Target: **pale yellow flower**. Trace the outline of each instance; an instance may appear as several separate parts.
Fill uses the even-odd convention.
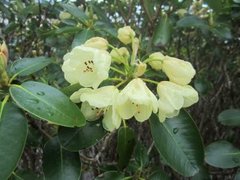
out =
[[[175,83],[168,81],[163,81],[158,84],[157,89],[157,90],[159,97],[158,103],[159,107],[159,118],[162,123],[166,118],[170,118],[176,116],[181,108],[190,106],[198,101],[198,94],[196,90],[189,85],[179,85]]]
[[[135,33],[131,28],[130,26],[125,26],[125,27],[118,29],[118,36],[117,36],[119,40],[125,44],[127,44],[131,43],[134,37],[135,37]]]
[[[118,129],[121,123],[121,118],[116,110],[115,105],[115,101],[117,96],[119,92],[117,88],[114,86],[106,86],[96,89],[87,88],[83,88],[76,92],[71,95],[70,99],[74,102],[83,102],[81,109],[87,120],[94,120],[98,118],[102,115],[104,116],[102,121],[103,125],[104,128],[109,131],[113,131],[114,129]]]
[[[116,108],[121,118],[125,119],[129,119],[133,117],[133,116],[137,119],[135,120],[142,122],[148,119],[152,113],[152,112],[156,113],[158,108],[158,105],[157,100],[154,94],[150,91],[146,85],[141,79],[137,78],[135,79],[134,79],[130,82],[127,85],[119,94],[116,101]]]
[[[127,48],[123,47],[119,48],[116,48],[111,51],[110,54],[112,58],[112,61],[117,63],[119,64],[123,63],[121,64],[125,64],[127,63],[130,56],[129,51],[128,52]]]
[[[157,70],[157,71],[162,69],[162,62],[165,57],[161,52],[157,52],[150,54],[148,59],[149,61],[148,65],[149,64],[150,65],[152,69]]]
[[[91,38],[84,43],[84,46],[89,47],[95,48],[103,50],[107,50],[108,48],[108,41],[106,39],[99,37],[95,37]]]
[[[82,46],[77,46],[69,53],[68,53],[63,57],[64,61],[62,68],[63,72],[64,72],[64,76],[67,81],[72,84],[78,83],[84,87],[90,87],[97,88],[103,80],[107,79],[108,77],[108,72],[110,68],[111,61],[111,57],[107,51],[105,51],[94,48]]]
[[[163,61],[162,68],[163,72],[167,75],[170,81],[181,85],[185,85],[189,84],[196,73],[196,72],[191,63],[186,61],[181,60],[173,57],[165,56],[165,57]]]
[[[7,66],[8,56],[8,49],[6,44],[4,40],[2,44],[0,44],[0,54],[1,60],[4,62],[0,62],[1,65],[2,63],[5,68]]]

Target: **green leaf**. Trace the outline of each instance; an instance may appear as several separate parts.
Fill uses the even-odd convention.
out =
[[[60,91],[52,87],[42,83],[29,81],[19,85],[11,85],[10,92],[11,96],[18,106],[33,115],[54,124],[60,125],[68,127],[80,127],[85,125],[85,119],[78,107],[73,103],[69,99],[69,98]]]
[[[107,33],[113,37],[117,38],[117,31],[112,25],[112,24],[107,23],[99,21],[97,21],[94,25],[95,30],[102,34],[102,32],[106,32]]]
[[[169,178],[168,175],[164,172],[161,170],[157,170],[153,172],[148,178],[150,180],[170,180],[170,176]]]
[[[128,127],[122,127],[118,130],[117,145],[118,163],[119,168],[121,169],[125,168],[128,164],[132,154],[134,148],[135,142],[135,135],[134,130]]]
[[[160,24],[158,24],[153,36],[153,43],[155,46],[160,44],[161,45],[163,46],[169,43],[171,36],[171,25],[169,21],[170,21],[167,15],[166,15],[162,17],[159,23]]]
[[[178,21],[176,25],[177,25],[177,27],[185,28],[190,27],[194,27],[201,28],[205,29],[208,28],[208,25],[201,19],[196,16],[187,16],[183,18]]]
[[[222,1],[216,0],[218,1],[214,0],[216,1],[210,0],[205,0],[205,1],[209,6],[211,8],[215,11],[217,11],[215,12],[221,11],[223,6],[221,5],[223,4]]]
[[[240,178],[240,172],[239,172],[235,175],[234,180],[239,180]],[[239,2],[240,4],[240,1]]]
[[[240,3],[240,0],[232,0],[236,3]]]
[[[66,87],[60,90],[65,94],[65,95],[70,96],[76,91],[78,91],[82,86],[78,83],[76,84],[74,84]]]
[[[216,27],[215,27],[210,30],[215,34],[216,34],[217,37],[224,39],[232,39],[232,36],[230,28],[226,26],[221,25]]]
[[[86,43],[84,42],[94,36],[94,32],[93,31],[88,29],[85,29],[80,32],[81,33],[76,34],[72,43],[72,48],[73,48],[80,45]]]
[[[9,72],[10,70],[10,74],[14,75],[17,74],[19,76],[26,76],[34,73],[42,69],[54,61],[50,58],[45,57],[41,56],[43,57],[30,58],[26,58],[20,59],[14,62],[11,66]]]
[[[135,149],[134,153],[136,162],[138,163],[141,168],[142,168],[147,165],[147,164],[149,160],[147,152],[147,148],[146,150],[145,146],[138,142],[135,148]]]
[[[205,148],[205,161],[210,165],[215,167],[224,168],[232,168],[236,167],[240,165],[240,150],[227,141],[219,141],[212,143]]]
[[[218,120],[221,124],[231,126],[240,126],[240,109],[227,109],[229,110],[225,110],[218,115]]]
[[[200,170],[197,174],[192,177],[192,180],[211,180],[210,175],[206,167],[202,166],[200,169]]]
[[[196,126],[192,119],[186,111],[182,110],[177,117],[167,119],[164,123],[160,123],[158,117],[154,114],[151,116],[150,121],[151,131],[155,145],[159,152],[161,157],[167,162],[169,166],[184,176],[192,176],[196,174],[199,170],[199,168],[203,162],[204,156],[203,150],[203,146],[200,135]]]
[[[26,142],[28,128],[27,126],[27,122],[22,112],[15,105],[11,103],[8,103],[4,105],[2,113],[0,117],[0,168],[1,170],[0,175],[0,179],[8,179],[8,178],[14,170],[15,169],[20,158],[23,152],[24,147]]]
[[[65,150],[60,146],[59,141],[57,137],[55,137],[48,141],[44,148],[43,159],[43,170],[45,177],[46,180],[67,180],[65,179],[74,180],[78,180],[80,179],[81,169],[81,164],[79,154],[77,153],[70,152]]]
[[[62,146],[66,149],[70,151],[79,151],[79,150],[87,148],[95,144],[100,140],[106,135],[106,131],[98,124],[89,123],[85,126],[80,128],[69,128],[61,127],[58,132],[59,139]]]
[[[77,7],[73,4],[61,4],[62,7],[72,15],[80,21],[85,24],[88,19],[88,18],[84,11],[83,11],[79,8]]]
[[[124,178],[124,174],[122,172],[114,171],[110,171],[106,172],[102,174],[95,178],[95,180],[122,180]]]

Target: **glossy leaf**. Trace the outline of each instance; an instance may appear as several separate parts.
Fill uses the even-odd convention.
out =
[[[218,120],[221,124],[231,126],[240,126],[240,109],[229,109],[227,110],[226,110],[222,112],[218,115]]]
[[[232,36],[230,28],[225,26],[218,26],[216,27],[211,29],[212,32],[218,37],[224,39],[232,39]]]
[[[57,137],[55,137],[48,141],[44,148],[43,161],[43,170],[45,177],[46,180],[67,180],[65,179],[77,180],[80,178],[81,170],[81,165],[79,155],[78,153],[70,152],[65,150],[61,147]]]
[[[118,130],[117,145],[118,163],[119,168],[121,169],[125,168],[128,164],[132,154],[134,148],[135,142],[135,135],[133,129],[132,129],[128,127],[122,127]]]
[[[109,171],[107,172],[106,172],[100,175],[96,178],[94,179],[97,180],[122,180],[124,178],[124,174],[122,172],[114,171]]]
[[[208,27],[203,20],[199,18],[196,16],[187,16],[181,19],[177,22],[177,27],[187,28],[188,27],[206,28]]]
[[[41,56],[43,57],[30,58],[26,58],[20,59],[14,62],[11,66],[9,72],[10,70],[10,74],[14,75],[17,74],[19,76],[26,76],[34,73],[42,69],[54,61],[50,58],[45,57]]]
[[[59,139],[62,146],[66,149],[70,151],[79,151],[79,150],[87,148],[95,144],[100,140],[106,135],[106,131],[103,129],[101,125],[97,124],[87,124],[86,126],[79,128],[69,128],[61,127],[58,132]]]
[[[149,160],[147,152],[147,150],[144,145],[140,144],[142,143],[137,143],[137,145],[135,147],[134,156],[135,154],[135,159],[139,166],[142,168],[146,165],[147,165],[147,164]]]
[[[210,165],[215,167],[224,168],[231,168],[235,167],[240,166],[240,150],[227,141],[219,141],[212,143],[205,148],[205,161]]]
[[[200,167],[203,162],[204,155],[203,150],[203,146],[200,135],[196,126],[192,119],[186,111],[182,110],[178,116],[173,118],[167,119],[164,123],[160,123],[160,122],[157,116],[153,114],[150,119],[151,131],[155,145],[159,152],[161,157],[167,162],[169,166],[184,176],[192,176],[198,173]]]
[[[74,92],[79,90],[82,86],[81,85],[77,83],[78,84],[74,84],[66,87],[60,90],[64,93],[64,94],[70,97]]]
[[[85,23],[88,18],[85,13],[85,12],[81,10],[81,9],[77,7],[73,4],[61,4],[62,7],[68,12],[83,23]]]
[[[169,178],[168,175],[164,172],[160,170],[157,170],[153,172],[148,178],[150,180],[170,180],[170,176]]]
[[[27,122],[22,112],[15,105],[11,103],[8,103],[4,105],[3,110],[0,116],[0,167],[1,171],[0,172],[0,179],[5,180],[3,179],[8,179],[8,178],[12,173],[16,167],[19,160],[23,152],[24,147],[26,142],[28,128],[27,126]]]
[[[155,46],[161,44],[159,45],[163,45],[163,46],[167,44],[170,40],[171,34],[171,25],[169,21],[170,21],[167,15],[166,15],[162,17],[159,23],[160,24],[158,24],[153,36],[153,43]]]
[[[94,32],[88,29],[85,29],[80,32],[81,33],[76,34],[72,43],[72,48],[76,47],[77,46],[81,45],[85,43],[85,41],[94,36]]]
[[[80,127],[85,125],[85,119],[78,107],[73,103],[69,99],[69,98],[60,91],[52,87],[42,83],[29,81],[19,85],[12,85],[10,88],[10,92],[11,96],[18,106],[33,115],[39,118],[50,122],[51,123],[68,127]]]
[[[240,178],[240,172],[237,172],[237,173],[234,178],[234,180],[239,180]],[[240,4],[240,1],[239,2]]]
[[[192,180],[211,180],[210,175],[207,169],[207,168],[202,166],[200,169],[200,170],[197,174],[192,177]]]

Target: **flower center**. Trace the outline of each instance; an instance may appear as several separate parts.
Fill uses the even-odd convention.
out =
[[[87,60],[84,62],[84,66],[83,70],[84,74],[86,72],[93,72],[94,66],[94,62],[91,60]]]
[[[136,103],[132,102],[133,103],[131,104],[136,106],[136,112],[139,114],[140,113],[139,104],[134,104]]]

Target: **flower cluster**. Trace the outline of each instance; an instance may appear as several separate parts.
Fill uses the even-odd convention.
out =
[[[125,125],[125,121],[134,117],[137,121],[142,122],[148,120],[152,113],[157,113],[161,122],[168,118],[177,116],[181,108],[190,106],[198,101],[198,94],[194,88],[188,85],[196,73],[191,63],[173,57],[165,56],[159,51],[149,55],[148,59],[142,60],[138,59],[138,49],[140,44],[135,32],[128,26],[118,29],[118,39],[126,46],[116,48],[110,44],[106,39],[99,37],[94,37],[88,40],[82,45],[76,47],[70,52],[63,57],[64,61],[62,68],[66,80],[71,84],[79,83],[83,87],[71,95],[70,99],[75,103],[81,103],[81,111],[87,120],[92,121],[103,117],[102,123],[104,128],[109,131],[120,128],[122,121]],[[162,80],[156,81],[144,78],[144,75],[148,69],[147,63],[154,70],[164,72],[170,81]],[[157,96],[148,88],[146,83],[152,83],[157,85]],[[113,77],[109,77],[110,73]],[[107,51],[111,48],[110,52]]]

